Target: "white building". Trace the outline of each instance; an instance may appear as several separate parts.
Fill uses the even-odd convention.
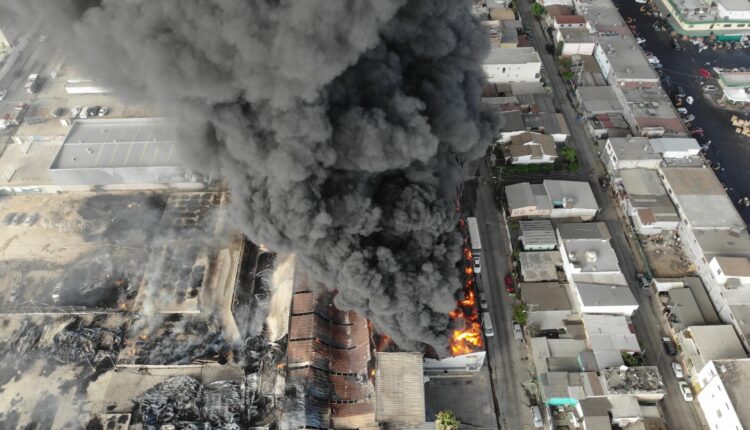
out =
[[[560,54],[563,57],[570,57],[576,55],[582,55],[591,56],[594,52],[596,45],[596,41],[593,35],[584,26],[575,27],[563,27],[558,29],[555,34],[555,39],[558,44],[562,44],[562,50]],[[555,18],[566,18],[565,16]]]
[[[735,430],[750,429],[750,407],[748,407],[748,401],[750,394],[750,359],[740,359],[738,360],[715,360],[708,363],[701,371],[696,379],[699,389],[697,395],[697,400],[703,412],[710,430]]]
[[[580,313],[585,314],[594,314],[619,315],[629,317],[637,310],[638,304],[629,287],[625,286],[614,285],[579,283],[575,284],[576,299]]]
[[[493,83],[530,82],[539,82],[541,75],[541,61],[539,56],[533,47],[522,47],[520,48],[492,48],[489,55],[484,61],[483,68],[488,77],[488,82]]]
[[[621,275],[617,257],[609,242],[611,236],[604,222],[595,223],[567,223],[558,226],[558,241],[566,275],[571,282],[577,274]]]
[[[653,169],[657,169],[660,165],[662,161],[662,157],[651,145],[648,138],[642,137],[614,137],[607,140],[601,158],[610,173],[615,172],[621,169],[632,169],[636,168]]]

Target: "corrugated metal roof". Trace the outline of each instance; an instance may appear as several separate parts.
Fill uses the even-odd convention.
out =
[[[425,421],[425,404],[423,374],[422,355],[418,353],[393,353],[377,352],[376,356],[377,360],[376,393],[377,397],[376,416],[377,421],[389,423],[418,424]]]

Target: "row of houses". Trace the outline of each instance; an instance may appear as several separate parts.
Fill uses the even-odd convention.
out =
[[[620,269],[618,258],[610,243],[610,232],[603,222],[577,222],[575,219],[592,219],[598,209],[589,184],[580,182],[546,180],[543,184],[518,184],[505,187],[512,218],[519,218],[517,247],[520,276],[520,293],[527,315],[526,328],[530,358],[535,374],[539,397],[544,404],[554,425],[567,425],[589,429],[636,426],[663,428],[664,424],[656,404],[666,393],[662,379],[655,366],[626,366],[626,358],[639,356],[641,350],[630,319],[639,306]],[[562,189],[577,190],[591,196],[590,213],[577,212],[541,213],[530,215],[514,213],[510,202],[515,191],[529,186],[553,190],[559,187],[563,183]]]

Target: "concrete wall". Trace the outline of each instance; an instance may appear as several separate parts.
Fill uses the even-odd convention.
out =
[[[535,62],[512,64],[503,64],[499,65],[491,64],[484,64],[483,67],[488,77],[488,81],[491,83],[528,82],[536,82],[540,80],[541,65],[541,61]]]
[[[712,360],[698,374],[696,381],[701,389],[697,395],[697,399],[706,419],[707,423],[711,429],[742,429],[743,426],[738,417],[735,408],[726,392],[723,382],[718,375],[718,370]],[[742,405],[736,405],[742,407]]]

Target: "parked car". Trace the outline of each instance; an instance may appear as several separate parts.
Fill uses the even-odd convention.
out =
[[[82,109],[81,107],[80,114],[77,116],[81,119],[85,119],[88,118],[89,107],[83,107]]]
[[[491,320],[491,317],[489,312],[483,312],[482,315],[482,324],[484,329],[484,333],[486,337],[492,337],[494,336],[494,332]]]
[[[704,85],[703,89],[708,92],[714,92],[719,91],[719,88],[717,86],[708,84],[710,85]]]
[[[53,302],[53,303],[57,304],[59,300],[60,296],[60,292],[63,285],[61,282],[58,282],[53,289],[52,295],[51,295]]]
[[[504,282],[506,291],[511,294],[515,293],[515,288],[514,281],[512,275],[508,274],[504,277]]]
[[[102,117],[107,115],[109,112],[110,108],[107,106],[102,106],[99,111],[98,116]]]
[[[704,135],[704,131],[702,128],[698,127],[694,127],[689,129],[691,136],[696,137],[703,137]]]
[[[643,288],[649,288],[650,286],[651,281],[644,275],[639,273],[638,275],[637,273],[637,277],[639,280],[640,286]]]
[[[101,107],[99,106],[93,106],[88,109],[88,117],[95,117],[99,116],[99,114]]]
[[[25,226],[30,226],[34,224],[38,218],[38,214],[36,213],[29,213],[31,214],[27,214],[23,221]]]
[[[474,256],[473,259],[473,265],[474,271],[476,274],[480,274],[481,272],[481,265],[479,256]]]
[[[691,122],[695,120],[695,115],[691,114],[685,115],[682,119],[683,122]]]
[[[543,421],[540,409],[538,406],[532,406],[531,409],[530,407],[531,411],[532,418],[534,425],[535,428],[543,428]]]
[[[678,85],[675,91],[675,95],[680,98],[684,98],[686,97],[686,93],[683,87],[679,86]]]
[[[680,116],[684,116],[688,115],[689,112],[688,111],[686,108],[677,108],[676,110]]]
[[[676,348],[673,342],[670,338],[666,337],[663,337],[662,340],[663,345],[666,353],[670,356],[676,356],[677,353]]]
[[[71,119],[75,119],[78,118],[78,117],[81,112],[83,108],[81,106],[77,106],[72,109],[71,110],[70,117]]]
[[[52,113],[52,116],[55,118],[59,118],[63,116],[65,112],[65,109],[61,107],[57,107]]]
[[[6,225],[11,225],[13,220],[16,215],[16,213],[12,212],[7,214],[6,215],[3,220],[3,224]]]
[[[517,323],[513,323],[513,327],[514,339],[522,341],[523,339],[523,332],[521,326]]]
[[[0,90],[0,101],[3,101],[6,97],[8,92],[7,89],[2,89],[4,90]]]
[[[685,401],[690,402],[694,401],[693,400],[693,394],[687,382],[683,381],[679,381],[678,384],[683,397]]]
[[[704,78],[711,78],[712,76],[709,70],[708,70],[704,68],[700,68],[699,71],[698,70],[700,76]]]
[[[671,364],[674,373],[676,378],[681,379],[684,377],[683,369],[682,368],[680,364],[674,361]]]
[[[19,225],[22,221],[25,215],[24,213],[16,213],[12,219],[11,222],[12,225]]]
[[[479,305],[481,310],[484,311],[488,310],[488,302],[484,293],[479,293]]]

